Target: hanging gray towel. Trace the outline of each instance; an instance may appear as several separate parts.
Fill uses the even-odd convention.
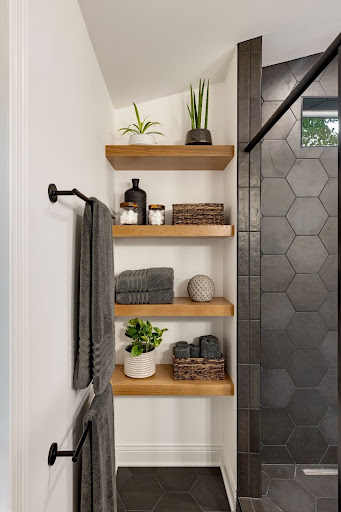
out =
[[[113,396],[112,388],[109,383],[102,394],[94,398],[89,410],[84,419],[84,429],[89,421],[92,423],[91,429],[85,440],[82,450],[81,485],[81,501],[80,512],[116,512],[117,508],[116,487],[115,450],[114,425]]]
[[[115,368],[115,338],[114,315],[114,277],[112,231],[112,218],[109,209],[97,199],[92,198],[93,205],[85,204],[81,245],[79,317],[79,341],[74,376],[74,384],[76,389],[84,389],[93,381],[95,395],[101,394],[109,382]]]
[[[161,267],[159,268],[155,268],[136,270],[126,270],[116,277],[116,292],[134,292],[155,291],[174,288],[174,272],[173,268]]]

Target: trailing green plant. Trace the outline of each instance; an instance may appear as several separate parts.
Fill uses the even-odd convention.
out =
[[[133,356],[138,356],[145,352],[148,352],[159,346],[162,341],[162,336],[165,331],[168,331],[168,329],[160,329],[156,327],[153,327],[149,321],[145,322],[139,318],[135,318],[130,320],[129,320],[125,335],[132,340],[131,345],[132,345],[131,354]]]
[[[187,106],[192,125],[192,129],[200,129],[201,127],[202,111],[204,98],[205,86],[205,79],[202,81],[201,78],[199,82],[198,97],[198,103],[197,101],[195,93],[192,88],[192,84],[190,84],[191,103],[190,107],[187,103]],[[207,129],[208,121],[209,94],[209,80],[208,78],[206,89],[206,96],[205,115],[204,128]]]
[[[121,128],[117,131],[123,131],[123,135],[124,135],[128,132],[134,134],[153,134],[160,135],[164,136],[164,134],[160,132],[154,131],[146,131],[149,129],[154,126],[162,124],[158,122],[146,121],[149,116],[147,116],[141,123],[140,116],[138,110],[138,109],[135,103],[133,103],[135,111],[137,121],[137,125],[136,123],[129,124],[128,127],[122,128]]]

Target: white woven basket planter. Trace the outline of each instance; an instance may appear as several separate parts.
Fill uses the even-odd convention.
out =
[[[129,137],[129,145],[156,145],[156,140],[154,136],[150,134],[134,134]]]
[[[155,353],[155,349],[153,350],[142,354],[138,356],[131,356],[131,353],[125,350],[124,355],[124,372],[126,376],[133,378],[144,378],[152,376],[156,370]]]

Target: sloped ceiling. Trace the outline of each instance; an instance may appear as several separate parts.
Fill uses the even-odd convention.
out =
[[[202,77],[209,77],[213,83],[224,80],[229,55],[237,43],[263,34],[263,65],[268,65],[324,51],[341,29],[341,0],[331,0],[325,1],[309,0],[169,0],[78,0],[105,80],[114,105],[118,108],[136,102],[146,101],[187,90],[190,82],[195,83]]]

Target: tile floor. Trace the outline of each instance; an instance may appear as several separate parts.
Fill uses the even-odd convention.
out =
[[[267,464],[262,466],[263,503],[267,512],[338,512],[338,477],[335,475],[308,475],[304,473],[303,469],[319,469],[324,468],[333,469],[337,469],[337,466],[307,465],[283,465]]]
[[[118,512],[211,512],[229,512],[230,510],[220,469],[215,467],[186,468],[180,467],[143,468],[139,467],[132,468],[120,467],[117,473],[118,505]]]

